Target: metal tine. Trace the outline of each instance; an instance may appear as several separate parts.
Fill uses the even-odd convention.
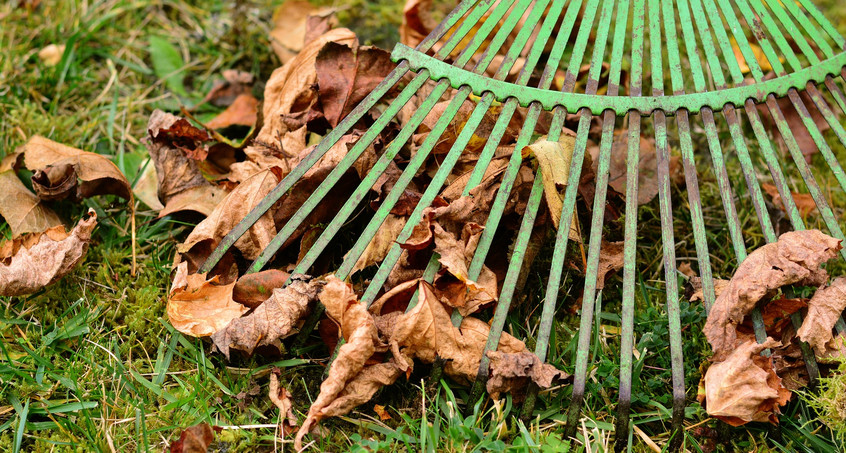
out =
[[[393,87],[409,70],[408,64],[404,62],[399,65],[339,123],[337,127],[330,131],[312,152],[302,161],[254,208],[225,236],[199,269],[199,273],[206,273],[212,270],[232,245],[298,181],[319,159]],[[418,52],[427,52],[469,11],[475,6],[478,0],[463,0],[444,20],[442,24],[434,29],[417,47]],[[478,20],[496,0],[483,0],[473,10],[441,50],[447,49],[447,55],[472,28],[472,23]],[[413,95],[416,89],[410,91],[408,87],[397,98],[395,102],[401,106]],[[390,117],[380,123],[381,117],[370,127],[378,132],[389,122]]]
[[[449,80],[441,80],[382,154],[374,166],[356,188],[315,243],[306,266],[299,265],[301,271],[305,272],[346,221],[388,166],[443,94],[449,87]],[[250,273],[259,271],[288,239],[367,147],[373,139],[366,140],[362,137],[320,185],[298,209],[249,268]],[[469,89],[462,89],[463,97],[456,96],[427,138],[429,146],[422,148],[412,159],[406,172],[411,172],[410,178],[425,160],[437,140],[449,124],[449,119],[456,114],[462,103],[469,93]],[[462,65],[469,61],[501,18],[509,10],[523,12],[518,8],[511,8],[507,2],[500,2],[489,19],[484,22],[471,41],[462,51],[456,60],[456,64]],[[404,185],[393,192],[391,198],[398,199],[404,189]],[[392,120],[396,112],[382,114]],[[486,65],[479,65],[483,71]],[[529,0],[521,0],[527,4]]]
[[[741,51],[756,80],[762,80],[763,74],[745,36],[741,31],[740,25],[732,7],[724,0],[719,0],[721,8],[732,30]],[[777,163],[769,168],[778,187],[784,184],[784,179],[774,155],[770,141],[765,135],[757,136],[760,143],[765,144],[760,148],[769,166],[770,162]],[[733,77],[737,83],[741,83],[742,77],[737,60],[729,56],[734,54],[723,29],[722,37],[718,34],[721,45]],[[820,373],[813,353],[806,343],[799,343],[811,382],[815,382]],[[804,225],[799,217],[791,212],[796,208],[789,190],[786,190],[787,196],[781,196],[792,222],[795,218],[794,229],[803,229]],[[754,130],[763,131],[763,127],[754,102],[747,101],[745,105],[746,111]],[[792,153],[800,154],[797,164],[801,167],[805,162],[790,130],[782,127],[780,131]],[[760,310],[756,308],[752,313],[755,326],[756,339],[761,343],[767,334],[757,327],[763,324]],[[777,240],[772,224],[769,220],[760,223],[767,242],[773,242]],[[768,108],[772,114],[781,112],[772,94],[767,101]],[[801,321],[801,316],[798,312],[792,316],[792,322],[797,328]],[[788,297],[792,297],[792,290],[788,289],[786,293]],[[759,189],[756,184],[753,189]],[[779,182],[776,177],[781,178]]]
[[[620,367],[620,379],[615,434],[615,450],[619,452],[625,449],[628,443],[632,386],[634,335],[635,278],[638,210],[638,192],[641,122],[640,112],[633,111],[628,114],[629,123],[628,132],[626,199],[625,211],[623,288],[621,312]],[[642,96],[643,48],[644,40],[643,31],[645,11],[644,0],[635,0],[633,13],[631,78],[629,96]]]
[[[395,243],[386,255],[361,298],[361,300],[369,304],[373,302],[402,253],[400,244],[406,241],[414,228],[422,218],[423,210],[427,208],[441,188],[453,166],[463,151],[464,146],[469,139],[476,126],[465,125],[461,134],[454,144],[447,157],[441,164],[441,166],[414,209]],[[516,107],[515,101],[510,100],[504,105],[485,146],[494,146],[498,144]],[[511,51],[518,52],[524,47],[530,36],[531,29],[527,28],[520,32],[512,45]],[[514,61],[515,54],[505,60],[508,67],[500,68],[496,76],[504,78]],[[521,73],[522,83],[526,83],[533,68],[524,67]],[[492,94],[486,93],[482,98],[483,102],[493,102]],[[545,8],[536,6],[532,13],[542,14]],[[512,29],[514,24],[505,23]],[[345,267],[348,263],[343,263],[341,268]]]
[[[561,278],[567,250],[568,235],[578,193],[578,184],[568,184],[565,193],[554,248],[536,343],[535,352],[542,362],[546,360]],[[577,77],[592,29],[598,0],[589,0],[572,52],[561,91],[571,93],[574,89]],[[579,121],[569,175],[569,180],[576,181],[580,179],[592,116],[589,109],[583,108],[578,111],[581,116]],[[530,382],[521,416],[526,419],[531,418],[538,393],[538,386]],[[557,106],[554,110],[550,130],[559,130],[564,127],[567,111],[565,106]],[[589,79],[598,80],[601,63],[593,59]],[[573,432],[566,433],[569,437]]]
[[[680,141],[681,153],[689,202],[697,258],[702,281],[706,310],[712,306],[715,298],[711,268],[700,195],[697,173],[690,128],[689,114],[687,110],[681,109],[676,114],[676,118]],[[685,93],[682,69],[676,33],[675,9],[673,0],[662,0],[667,48],[669,69],[674,95],[681,95]],[[690,27],[686,1],[680,1],[678,7],[681,23],[687,21]],[[691,66],[699,64],[698,55],[694,54],[689,56]]]
[[[669,170],[669,146],[667,140],[666,116],[664,111],[656,110],[653,114],[653,121],[657,159],[658,196],[662,229],[663,261],[665,275],[666,295],[671,362],[671,370],[673,393],[673,403],[669,451],[678,450],[684,438],[683,428],[685,397],[684,369],[678,287],[676,272],[675,245],[672,215],[672,206]],[[649,20],[649,29],[652,82],[652,95],[657,96],[664,96],[664,81],[660,16],[658,0],[648,0]]]
[[[476,401],[481,395],[488,373],[489,360],[486,352],[497,349],[520,272],[528,243],[543,193],[542,177],[540,168],[536,175],[529,200],[512,253],[503,286],[491,325],[489,336],[482,354],[479,370],[471,392],[471,401]],[[625,43],[624,34],[626,30],[629,1],[623,0],[618,8],[618,23],[623,22],[615,28],[614,48],[612,52],[608,96],[617,96],[619,84],[621,59]],[[613,2],[604,4],[602,15],[608,10],[607,16],[601,16],[594,57],[599,49],[604,48],[607,38]],[[614,111],[605,112],[604,124],[612,138],[615,119]],[[560,134],[560,129],[550,131],[548,140],[558,141]],[[569,229],[569,225],[559,224],[559,228]],[[604,134],[602,139],[613,140]]]
[[[810,0],[797,0],[802,6],[820,26],[833,41],[840,51],[846,51],[846,39],[837,30],[833,25]],[[840,98],[837,100],[844,112],[846,112],[846,99]],[[846,67],[841,70],[841,75],[843,79],[846,79]]]
[[[846,175],[807,109],[796,89],[790,89],[788,94],[791,101],[841,187],[846,193]],[[774,22],[767,10],[759,0],[751,0],[751,5],[761,20],[755,27],[760,30],[762,22],[786,59],[791,69],[795,71],[802,69],[801,63],[779,28]],[[821,112],[840,139],[846,146],[846,132],[840,123],[836,120],[813,83],[808,83],[805,90],[815,103],[824,106],[825,112]],[[777,60],[771,64],[777,75],[782,76],[787,74],[784,68],[771,44],[764,44],[769,41],[764,35],[756,35],[767,58]],[[812,63],[818,63],[820,60],[803,39],[799,39],[800,46]],[[745,2],[739,1],[742,11],[744,11]],[[795,30],[795,26],[787,19],[791,28]],[[796,30],[796,34],[802,35]],[[803,46],[807,47],[807,52]]]

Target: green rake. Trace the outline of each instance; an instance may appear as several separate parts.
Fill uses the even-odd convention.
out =
[[[482,269],[521,164],[521,149],[530,143],[543,111],[552,112],[549,140],[557,140],[568,114],[579,115],[570,180],[580,180],[592,117],[601,116],[601,132],[572,395],[567,418],[567,435],[575,434],[585,390],[594,315],[598,301],[597,276],[614,131],[618,117],[628,125],[624,260],[622,291],[620,378],[616,425],[618,449],[627,444],[632,385],[639,151],[644,118],[651,118],[654,133],[672,373],[673,402],[671,450],[680,447],[686,397],[670,185],[668,123],[675,122],[706,309],[716,300],[695,160],[710,158],[728,225],[728,236],[739,263],[747,256],[747,247],[735,206],[735,191],[750,197],[767,243],[777,239],[751,154],[759,152],[782,199],[793,230],[805,227],[758,109],[765,104],[831,236],[842,239],[844,235],[776,99],[787,96],[840,187],[825,188],[842,196],[846,188],[846,175],[799,93],[803,89],[841,143],[846,145],[846,132],[829,104],[829,98],[846,113],[846,98],[836,77],[846,77],[846,41],[808,0],[463,0],[414,50],[399,43],[392,54],[397,67],[247,216],[223,240],[199,271],[209,272],[233,244],[386,94],[412,76],[394,99],[249,268],[249,272],[260,271],[413,95],[430,79],[437,84],[295,268],[294,273],[307,273],[448,87],[457,89],[455,96],[334,273],[341,280],[349,277],[358,259],[465,101],[472,98],[476,106],[361,298],[367,305],[373,303],[402,252],[400,247],[438,193],[487,112],[495,105],[501,110],[463,194],[479,184],[518,106],[529,109],[468,272],[475,281]],[[497,348],[543,196],[541,177],[535,178],[493,317],[486,351]],[[546,361],[567,250],[568,231],[558,228],[534,353]],[[728,129],[746,185],[732,188],[718,131]],[[567,185],[559,225],[570,225],[578,195],[578,184]],[[471,396],[480,397],[489,366],[485,354]],[[692,123],[705,134],[709,152],[693,149]],[[586,56],[590,54],[588,79],[583,92],[576,92],[578,74]],[[811,381],[819,375],[811,349],[802,345]],[[566,61],[566,74],[561,91],[550,90],[557,70]],[[523,407],[523,416],[532,416],[538,390],[533,386]],[[758,341],[766,339],[761,313],[756,310],[752,317]],[[755,83],[747,84],[734,50],[738,48]],[[483,75],[498,53],[505,55],[492,78]],[[431,281],[440,266],[433,255],[423,277]],[[608,74],[606,95],[596,94],[605,62]],[[741,130],[742,112],[756,136],[748,142]],[[623,58],[629,62],[629,86],[620,84]],[[319,309],[305,325],[298,341],[310,332],[320,314]],[[775,78],[766,79],[762,67],[774,69]],[[846,335],[846,323],[841,319],[835,328]],[[462,316],[455,310],[452,321],[458,327]],[[762,49],[762,57],[753,50],[752,40]],[[504,80],[518,69],[516,81]]]

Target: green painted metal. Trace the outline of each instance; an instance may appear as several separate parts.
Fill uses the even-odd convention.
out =
[[[624,450],[631,440],[632,383],[637,264],[639,159],[642,133],[655,136],[656,167],[673,396],[670,451],[681,446],[686,393],[678,287],[672,202],[682,203],[692,219],[684,232],[692,235],[707,311],[715,302],[709,241],[726,234],[738,265],[747,257],[746,232],[736,206],[738,195],[751,203],[766,242],[778,239],[761,184],[772,183],[780,193],[787,219],[795,231],[806,227],[792,194],[795,189],[786,175],[798,171],[830,235],[846,239],[819,178],[833,176],[836,185],[825,190],[846,193],[846,175],[830,143],[835,140],[846,146],[846,131],[839,116],[846,112],[846,97],[840,84],[846,76],[846,41],[809,0],[787,1],[749,0],[465,0],[415,49],[398,44],[391,55],[398,67],[318,145],[219,245],[199,271],[209,273],[237,240],[272,206],[293,189],[297,181],[378,102],[388,95],[395,97],[335,168],[287,222],[247,271],[256,272],[269,264],[275,255],[400,111],[428,82],[431,90],[346,200],[293,272],[307,273],[366,199],[372,186],[401,152],[430,111],[451,88],[450,102],[419,148],[402,165],[402,172],[334,273],[340,279],[349,279],[355,264],[466,102],[474,102],[474,107],[392,247],[360,297],[369,305],[385,290],[384,285],[403,252],[401,247],[439,193],[487,114],[496,109],[498,115],[462,195],[479,185],[514,116],[522,107],[523,122],[468,271],[470,280],[478,279],[488,257],[523,160],[521,150],[538,137],[542,123],[550,140],[557,140],[570,113],[578,122],[569,179],[580,180],[594,117],[600,117],[595,195],[584,203],[592,206],[578,336],[573,363],[575,369],[566,433],[574,436],[589,383],[594,327],[598,327],[602,295],[597,279],[612,151],[618,126],[627,128],[625,214],[620,333],[620,376],[617,408],[615,450]],[[539,233],[535,224],[544,200],[539,169],[513,243],[470,401],[475,402],[483,393],[489,362],[485,353],[497,348],[514,298],[531,238]],[[537,328],[535,354],[547,361],[568,249],[568,234],[579,196],[578,183],[566,187]],[[710,160],[728,227],[726,232],[708,232],[699,188],[701,159]],[[809,133],[830,175],[808,164],[777,98],[786,98]],[[672,145],[680,152],[687,196],[671,198],[669,165]],[[530,384],[521,415],[533,418],[539,388]],[[318,306],[294,343],[301,346],[323,313]],[[433,253],[422,277],[431,283],[440,269],[439,256]],[[761,314],[756,308],[751,315],[758,342],[767,339]],[[812,380],[819,374],[812,350],[803,343],[802,350]],[[817,109],[831,130],[823,134],[808,110]],[[774,134],[780,135],[787,149],[786,161],[772,144]],[[744,178],[733,181],[726,167],[739,167]],[[694,136],[703,133],[708,148],[696,149]],[[436,360],[432,376],[440,376],[444,362]],[[734,51],[739,51],[749,71],[745,75]],[[776,128],[767,128],[761,115],[770,115]],[[590,64],[585,81],[578,78],[584,63]],[[550,88],[563,69],[559,92]],[[463,318],[456,309],[451,317],[457,327]],[[846,335],[846,322],[840,319],[835,328]],[[764,69],[771,67],[776,77],[768,78]],[[629,81],[622,80],[623,69],[629,70]],[[601,81],[608,91],[596,94]],[[746,123],[755,136],[747,139]],[[802,321],[797,313],[792,320],[796,326]]]

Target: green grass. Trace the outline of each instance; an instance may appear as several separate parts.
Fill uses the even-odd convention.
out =
[[[281,384],[292,392],[301,417],[317,393],[328,352],[321,349],[305,357],[255,358],[229,363],[202,341],[179,334],[167,323],[164,308],[175,244],[183,239],[192,226],[170,219],[158,220],[141,204],[137,213],[138,273],[131,277],[130,221],[124,201],[101,196],[61,211],[75,219],[90,207],[96,209],[101,221],[85,262],[60,282],[30,296],[0,300],[0,451],[109,452],[160,451],[177,437],[181,428],[203,421],[226,427],[217,437],[216,452],[271,450],[278,441],[274,428],[279,413],[266,396],[270,367],[282,368]],[[278,63],[266,38],[275,1],[214,1],[195,4],[154,0],[44,3],[33,12],[7,1],[0,10],[0,154],[8,154],[35,133],[69,145],[109,156],[133,182],[147,153],[142,143],[148,118],[154,108],[170,109],[201,99],[224,69],[242,69],[265,81]],[[538,418],[522,423],[510,397],[500,403],[478,402],[469,416],[461,413],[468,397],[468,389],[447,384],[431,387],[426,366],[347,416],[324,422],[329,429],[317,442],[318,450],[350,451],[567,451],[603,451],[613,437],[613,412],[619,368],[619,276],[603,292],[594,334],[583,425],[575,442],[562,439],[569,388],[542,395]],[[663,274],[658,264],[661,244],[657,201],[641,207],[638,254],[640,263],[636,292],[636,359],[633,424],[657,442],[666,440],[669,423],[670,368]],[[707,422],[729,440],[720,451],[834,451],[842,446],[798,398],[788,406],[779,428],[755,424],[733,430]],[[397,38],[402,2],[354,0],[339,12],[340,22],[360,33],[363,42],[389,47]],[[576,310],[583,280],[578,270],[567,268],[551,342],[550,362],[571,372],[578,325]],[[726,223],[712,170],[704,163],[700,169],[703,204],[715,276],[728,277],[736,265],[724,231]],[[533,343],[553,244],[548,239],[530,272],[523,302],[515,307],[505,329]],[[682,303],[688,397],[693,402],[701,371],[697,368],[710,354],[700,329],[705,317],[702,306]],[[739,193],[738,214],[749,249],[764,243],[749,197]],[[689,231],[690,218],[684,188],[673,187],[675,231]],[[68,48],[57,66],[47,68],[35,54],[47,44],[65,44]],[[678,236],[677,257],[695,257],[692,237]],[[823,176],[821,187],[836,185],[821,159],[814,159],[815,173]],[[704,411],[694,402],[686,413],[691,424],[705,420]],[[610,239],[622,239],[622,218],[606,225]],[[373,404],[385,405],[392,418],[382,423],[374,416]],[[794,188],[805,186],[786,159],[783,164]],[[846,17],[842,4],[825,0],[831,17]],[[729,175],[734,188],[745,184],[738,166],[732,164]],[[686,446],[693,452],[705,441],[688,432]],[[835,213],[843,219],[846,199],[832,197]],[[164,81],[155,76],[154,66],[173,68]],[[635,434],[633,451],[650,451]],[[846,161],[846,149],[835,148],[840,162]],[[807,226],[822,226],[818,217],[811,216]],[[766,175],[766,166],[758,159],[758,171]],[[835,265],[831,273],[844,273],[843,265]]]

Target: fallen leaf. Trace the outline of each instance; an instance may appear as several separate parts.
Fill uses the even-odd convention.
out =
[[[157,192],[158,190],[158,179],[154,165],[149,158],[140,165],[141,170],[141,175],[137,178],[132,190],[135,197],[153,210],[160,211],[165,207],[159,200]]]
[[[517,353],[506,353],[498,351],[490,351],[486,354],[490,360],[490,375],[486,384],[487,390],[494,399],[498,399],[501,393],[506,392],[513,394],[515,403],[523,402],[525,395],[530,383],[534,383],[542,389],[548,389],[555,380],[566,379],[570,376],[551,365],[543,363],[538,356],[528,351]]]
[[[379,416],[380,420],[384,421],[389,420],[393,417],[389,414],[386,409],[385,406],[379,405],[374,405],[374,412]]]
[[[239,126],[252,127],[256,125],[259,101],[250,94],[241,94],[221,113],[206,124],[206,127],[210,129],[223,129],[232,126]]]
[[[524,158],[530,155],[534,155],[538,161],[544,189],[544,195],[554,226],[558,228],[563,207],[564,191],[568,183],[569,174],[573,151],[575,144],[575,137],[568,134],[562,134],[558,142],[541,139],[530,145],[523,148],[522,154]],[[568,235],[569,239],[581,242],[581,238],[576,224],[577,216],[573,215]]]
[[[283,436],[290,434],[298,425],[296,416],[293,410],[292,394],[287,389],[280,387],[278,374],[279,370],[275,369],[270,373],[269,394],[269,398],[280,411],[280,424],[282,427]]]
[[[389,52],[375,47],[355,47],[330,41],[326,43],[317,55],[315,62],[318,86],[318,95],[324,116],[333,128],[390,73],[397,66],[391,61]]]
[[[206,453],[210,445],[214,439],[214,430],[208,423],[200,423],[200,424],[187,428],[182,432],[179,439],[170,445],[170,453]]]
[[[213,87],[200,104],[207,102],[218,107],[226,107],[231,105],[239,96],[251,93],[254,82],[254,76],[250,73],[238,70],[229,69],[222,72],[224,80],[216,82]]]
[[[802,218],[807,218],[808,215],[816,210],[816,204],[811,194],[791,192],[791,196]],[[778,190],[774,185],[765,183],[761,186],[764,190],[771,198],[773,203],[777,208],[786,213],[786,209],[784,203]]]
[[[596,289],[604,289],[605,279],[608,274],[622,269],[623,265],[623,257],[624,241],[614,242],[607,242],[603,240],[601,244],[599,260],[596,279],[597,278]]]
[[[644,205],[654,199],[658,192],[657,165],[656,150],[654,139],[641,136],[640,139],[638,167],[638,205]],[[627,131],[616,131],[612,146],[609,167],[609,180],[608,185],[615,191],[624,196],[626,192],[628,143],[629,136]],[[593,169],[595,173],[598,167],[599,147],[591,147],[591,153]]]
[[[772,71],[772,67],[768,59],[762,50],[760,46],[750,42],[747,43],[751,49],[756,62],[758,63],[762,72],[767,73]],[[751,72],[750,68],[747,64],[744,56],[733,36],[730,40],[736,61],[738,62],[741,72],[747,74]]]
[[[392,246],[393,246],[406,222],[406,218],[392,214],[388,214],[376,234],[371,240],[356,262],[351,272],[351,275],[372,265],[380,263],[385,257]]]
[[[68,233],[62,225],[51,227],[42,232],[24,234],[0,244],[0,296],[18,296],[32,293],[55,282],[70,272],[84,259],[97,218],[94,210],[89,210],[87,219],[83,219]]]
[[[115,164],[102,155],[84,151],[55,142],[40,136],[33,136],[22,148],[26,167],[35,173],[32,178],[33,188],[41,199],[58,200],[70,197],[77,199],[87,198],[96,195],[110,194],[119,196],[127,200],[131,199],[131,189],[128,181]]]
[[[703,330],[718,360],[735,349],[736,327],[761,299],[771,292],[785,285],[798,284],[804,286],[818,286],[827,280],[827,273],[819,266],[834,257],[841,248],[840,240],[828,236],[817,230],[806,230],[786,233],[779,237],[777,242],[765,245],[754,251],[743,261],[725,289],[717,299],[709,314]]]
[[[275,289],[283,287],[290,277],[290,273],[275,269],[270,269],[259,272],[242,275],[237,281],[233,291],[233,300],[254,309],[270,297]]]
[[[340,330],[346,343],[339,348],[337,357],[333,362],[327,377],[320,386],[320,392],[309,410],[305,421],[296,435],[295,449],[299,451],[302,447],[302,438],[323,418],[344,414],[356,406],[369,400],[378,389],[395,381],[402,372],[393,362],[381,363],[369,366],[364,365],[377,350],[378,334],[373,318],[368,312],[364,303],[358,301],[355,293],[350,285],[330,275],[319,299],[326,309],[327,315],[340,326]]]
[[[777,106],[781,113],[787,126],[794,138],[800,151],[809,165],[812,161],[812,156],[818,152],[819,148],[813,139],[797,109],[789,97],[785,96],[776,100]],[[805,90],[797,92],[801,102],[805,106],[815,127],[824,135],[831,127]],[[763,119],[770,129],[778,129],[768,105],[759,104],[758,109]],[[776,143],[784,154],[789,151],[782,134],[775,134]],[[767,80],[776,77],[775,73],[770,73],[763,79]],[[833,113],[839,118],[836,108]]]
[[[50,44],[39,50],[38,55],[39,58],[46,66],[51,67],[56,66],[60,62],[63,55],[65,51],[66,46],[63,44],[58,45],[54,44]]]
[[[702,302],[705,300],[701,277],[694,276],[690,277],[685,287],[685,297],[691,302]],[[715,297],[719,297],[728,285],[730,280],[718,279],[713,279],[713,284],[715,293]]]
[[[734,426],[739,426],[751,421],[778,423],[779,408],[788,402],[792,393],[783,386],[781,380],[773,370],[771,358],[759,355],[764,349],[777,347],[781,344],[770,338],[761,345],[752,339],[732,350],[725,360],[709,367],[704,378],[706,411],[710,415],[718,418]]]
[[[280,340],[296,332],[297,327],[308,313],[310,305],[317,299],[317,295],[322,286],[322,282],[303,275],[294,275],[290,284],[282,288],[274,289],[271,297],[262,303],[251,313],[245,316],[231,320],[225,327],[216,331],[211,338],[215,345],[228,359],[230,355],[230,349],[236,349],[251,355],[256,347],[269,345],[279,348]]]
[[[808,343],[817,351],[821,353],[826,350],[826,344],[833,338],[832,329],[846,307],[846,277],[840,277],[833,280],[829,286],[817,290],[808,303],[808,312],[801,326],[797,332],[799,338]]]
[[[62,225],[62,221],[50,208],[43,204],[36,195],[29,191],[19,179],[13,170],[0,172],[0,191],[3,195],[0,199],[0,214],[9,226],[13,237],[19,236],[28,233],[41,233],[53,227]]]
[[[686,261],[679,265],[677,270],[688,278],[697,277],[697,273],[692,269],[690,262]]]
[[[249,309],[232,299],[232,293],[235,283],[227,284],[219,284],[219,276],[214,276],[210,280],[206,280],[206,274],[188,274],[188,263],[184,262],[178,265],[169,294],[167,304],[167,312],[170,323],[179,331],[188,335],[199,337],[211,336],[216,332],[225,328],[231,321],[241,317]]]
[[[304,47],[307,42],[307,37],[309,21],[309,17],[328,18],[334,14],[335,9],[326,7],[318,8],[307,1],[295,0],[287,0],[274,10],[272,21],[274,26],[270,33],[270,39],[272,48],[283,64],[295,57]]]
[[[437,25],[437,21],[431,17],[432,0],[407,0],[404,6],[402,22],[400,28],[400,42],[410,47],[416,47]]]

